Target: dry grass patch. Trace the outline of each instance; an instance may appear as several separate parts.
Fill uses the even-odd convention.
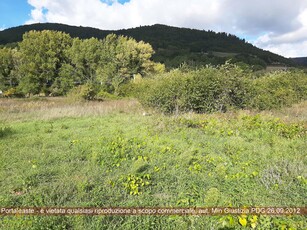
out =
[[[67,101],[66,98],[41,98],[33,100],[25,99],[5,99],[1,98],[0,101],[0,112],[1,116],[0,121],[4,122],[13,121],[38,120],[47,120],[66,117],[75,117],[96,116],[100,116],[115,112],[124,113],[130,113],[137,112],[141,111],[140,105],[136,100],[126,99],[105,101],[101,102],[97,101],[82,102],[78,102],[72,103]]]
[[[306,124],[307,126],[307,101],[303,101],[303,102],[296,104],[293,105],[293,106],[285,108],[279,110],[271,111],[272,115],[280,118],[285,121],[290,122],[302,122]]]

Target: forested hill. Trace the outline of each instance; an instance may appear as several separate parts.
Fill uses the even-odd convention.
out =
[[[291,58],[293,61],[299,65],[304,66],[306,67],[307,65],[307,57],[299,57],[295,58]]]
[[[61,24],[47,23],[38,23],[40,24],[25,25],[0,31],[0,45],[5,45],[18,42],[22,40],[22,35],[26,32],[33,30],[41,31],[42,30],[53,30],[65,32],[69,34],[73,37],[77,37],[84,39],[94,37],[102,39],[111,33],[132,37],[139,41],[142,40],[151,44],[156,52],[153,59],[166,64],[166,66],[172,67],[177,66],[185,62],[191,65],[216,64],[220,64],[231,58],[235,62],[241,62],[252,65],[256,68],[262,68],[268,65],[293,65],[293,60],[285,58],[270,52],[260,49],[233,35],[225,33],[217,33],[213,31],[207,31],[183,28],[172,27],[158,24],[151,26],[144,26],[136,28],[115,31],[107,30],[100,30],[95,28],[70,26]]]

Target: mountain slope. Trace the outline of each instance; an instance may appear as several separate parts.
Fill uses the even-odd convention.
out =
[[[263,67],[273,64],[294,65],[294,62],[291,60],[264,50],[258,48],[233,35],[225,33],[218,33],[211,31],[207,31],[183,28],[172,27],[158,24],[151,26],[144,26],[136,28],[115,31],[109,30],[103,30],[87,27],[80,27],[51,23],[40,23],[38,24],[26,25],[8,29],[0,32],[0,45],[5,45],[11,43],[22,41],[22,35],[31,30],[54,30],[68,33],[73,37],[77,37],[84,39],[93,37],[101,39],[111,33],[133,37],[137,40],[142,40],[151,44],[157,53],[153,57],[155,61],[160,61],[170,67],[177,66],[184,62],[195,65],[204,64],[221,64],[230,58],[237,62],[243,62],[251,65]]]
[[[298,57],[296,58],[291,58],[291,60],[292,60],[299,65],[304,66],[306,67],[307,65],[307,57]]]

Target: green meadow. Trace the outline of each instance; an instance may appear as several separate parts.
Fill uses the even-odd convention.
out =
[[[305,102],[281,109],[256,113],[250,110],[237,110],[220,113],[203,114],[187,113],[175,115],[164,115],[150,111],[144,116],[144,109],[137,101],[130,99],[103,101],[76,102],[72,103],[65,98],[35,98],[28,99],[0,99],[0,207],[252,207],[306,207],[307,181],[306,135],[307,115],[307,106]],[[306,217],[301,215],[283,216],[254,215],[198,216],[18,216],[0,216],[0,229],[7,229],[252,229],[307,229]]]

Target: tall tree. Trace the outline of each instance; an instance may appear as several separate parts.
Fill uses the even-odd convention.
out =
[[[60,76],[61,68],[67,61],[67,58],[65,50],[71,46],[72,39],[69,35],[61,32],[49,31],[31,31],[24,34],[23,41],[19,43],[19,47],[21,55],[21,62],[19,67],[20,83],[20,88],[24,93],[35,94],[43,92],[49,94],[52,86]]]
[[[3,48],[1,49],[0,50],[0,90],[4,90],[10,87],[11,88],[17,85],[18,81],[15,74],[15,65],[18,57],[17,50],[8,48]]]
[[[111,34],[106,37],[103,41],[104,55],[101,61],[104,75],[102,75],[104,80],[107,80],[113,87],[116,92],[121,84],[126,82],[131,79],[137,74],[144,76],[150,73],[156,72],[160,72],[164,71],[164,66],[158,63],[154,63],[151,58],[154,53],[154,51],[150,44],[142,42],[137,42],[135,39],[122,36],[118,36]]]
[[[136,40],[122,36],[112,34],[107,36],[104,40],[99,40],[94,38],[82,40],[78,39],[74,39],[73,43],[68,52],[72,67],[75,77],[79,78],[82,84],[86,83],[98,85],[99,84],[106,90],[113,92],[114,90],[116,93],[120,85],[133,78],[135,74],[145,75],[155,71],[164,71],[164,66],[153,62],[150,58],[154,52],[151,45],[141,42],[136,42]]]
[[[74,39],[71,47],[68,51],[68,53],[71,63],[75,70],[74,74],[76,78],[78,78],[81,83],[95,83],[97,80],[97,72],[100,66],[101,59],[103,50],[101,41],[95,38],[81,40],[77,38]]]

